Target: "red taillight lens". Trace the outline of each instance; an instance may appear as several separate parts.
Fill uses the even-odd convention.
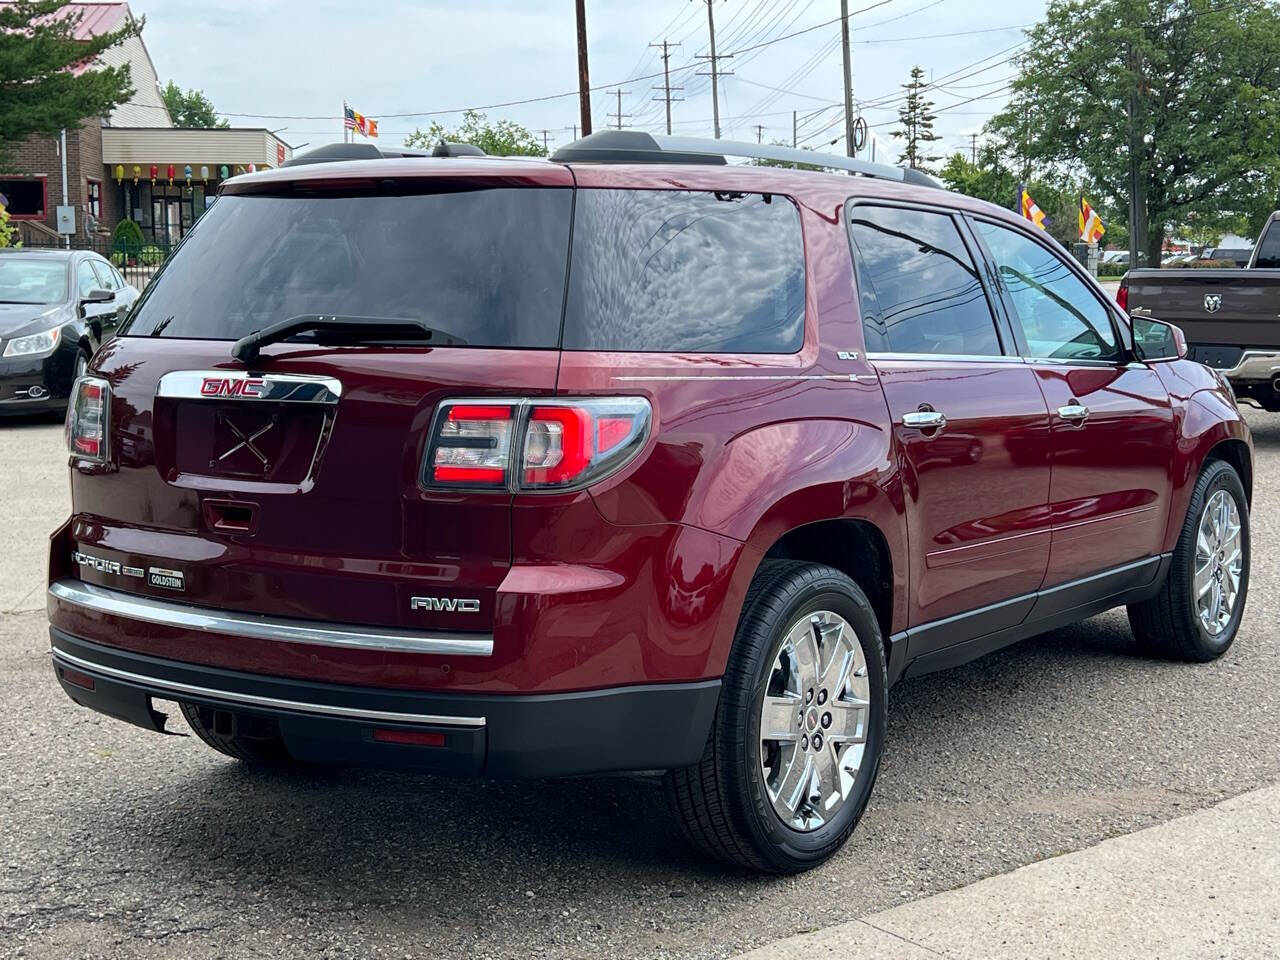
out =
[[[634,397],[593,398],[532,405],[525,431],[522,458],[521,487],[531,489],[577,486],[596,481],[617,470],[642,446],[649,426],[652,408],[645,399]]]
[[[503,404],[452,404],[447,407],[433,441],[428,470],[428,482],[445,485],[502,487],[506,485],[516,406]]]
[[[593,421],[591,415],[582,407],[535,407],[531,412],[525,433],[523,461],[523,483],[532,486],[560,485],[571,481],[582,474],[591,461],[593,450]]]
[[[538,400],[523,398],[470,401],[448,401],[441,405],[425,459],[423,478],[426,486],[505,489],[556,489],[592,483],[619,469],[642,447],[651,424],[652,408],[647,400],[637,397],[590,398],[570,400]]]
[[[1121,282],[1117,290],[1116,297],[1116,301],[1122,310],[1128,311],[1128,284],[1127,279]]]
[[[83,377],[76,383],[72,400],[68,407],[66,425],[67,445],[71,454],[80,459],[102,462],[107,458],[107,428],[109,417],[110,386],[107,381],[91,377]]]

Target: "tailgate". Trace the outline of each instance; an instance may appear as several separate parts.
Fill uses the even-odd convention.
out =
[[[418,482],[432,416],[440,399],[461,394],[554,392],[557,351],[405,348],[387,351],[279,346],[249,381],[228,361],[225,343],[117,338],[97,357],[97,372],[112,384],[109,468],[73,468],[74,547],[88,556],[120,564],[123,574],[80,563],[80,577],[103,586],[201,606],[353,624],[462,631],[491,630],[495,594],[510,564],[510,495],[428,491]],[[177,571],[177,579],[128,576],[127,569]]]
[[[142,297],[121,333],[93,358],[93,373],[110,383],[110,446],[106,464],[75,463],[71,547],[92,558],[80,575],[105,586],[200,606],[346,624],[454,631],[491,631],[497,590],[510,564],[511,496],[500,491],[427,490],[419,480],[434,415],[444,397],[531,396],[554,393],[569,239],[571,176],[553,164],[427,160],[320,165],[237,179],[198,221]],[[290,326],[300,317],[416,324],[419,336],[362,335],[344,339]],[[246,364],[231,356],[236,340],[274,329],[281,335]]]
[[[1269,347],[1280,348],[1280,269],[1188,269],[1132,270],[1128,278],[1128,309],[1131,314],[1152,317],[1176,324],[1183,330],[1189,343],[1195,346],[1220,346],[1232,348]]]

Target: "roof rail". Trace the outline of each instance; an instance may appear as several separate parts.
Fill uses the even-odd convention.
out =
[[[371,143],[336,143],[324,145],[296,156],[280,165],[286,167],[328,162],[382,159],[387,158],[487,156],[481,149],[471,144],[441,142],[430,150],[401,147],[380,147]]]
[[[593,133],[558,149],[550,158],[557,162],[653,163],[725,163],[727,157],[769,160],[842,170],[859,175],[925,186],[940,187],[939,182],[923,171],[874,163],[837,155],[782,146],[736,141],[650,134],[642,131],[615,131]]]

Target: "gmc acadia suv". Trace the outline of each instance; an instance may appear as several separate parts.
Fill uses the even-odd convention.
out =
[[[1233,643],[1245,604],[1249,567],[1250,435],[1221,376],[1187,359],[1179,331],[1154,319],[1126,317],[1048,236],[999,208],[935,188],[920,174],[829,158],[863,177],[724,163],[723,152],[797,160],[779,149],[612,131],[583,139],[547,160],[488,158],[445,144],[435,154],[305,163],[230,180],[81,380],[67,421],[74,514],[51,538],[48,608],[55,674],[75,702],[157,731],[166,724],[151,698],[178,702],[194,734],[221,752],[253,763],[361,763],[462,775],[541,777],[620,771],[665,771],[671,805],[687,836],[705,851],[750,870],[793,873],[824,861],[846,841],[867,803],[885,745],[887,691],[893,682],[968,661],[1015,641],[1126,604],[1136,641],[1158,656],[1208,662]]]

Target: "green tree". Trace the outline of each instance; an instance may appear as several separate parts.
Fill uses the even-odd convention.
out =
[[[210,99],[200,90],[192,88],[184,92],[174,81],[170,80],[160,92],[175,127],[186,128],[227,128],[229,124],[227,120],[218,116]]]
[[[462,125],[452,130],[435,121],[425,131],[419,128],[405,139],[405,146],[430,149],[442,141],[473,144],[492,156],[546,156],[546,151],[542,143],[524,126],[509,120],[499,120],[490,124],[486,115],[478,111],[470,110],[464,113]]]
[[[1048,218],[1047,232],[1066,246],[1078,241],[1078,200],[1082,185],[1073,178],[1059,174],[1043,177],[1023,177],[1007,162],[1004,150],[998,144],[986,143],[978,150],[977,163],[973,162],[962,152],[953,153],[938,173],[947,189],[994,203],[1007,209],[1018,210],[1020,203],[1019,184],[1025,184],[1029,193]],[[1106,220],[1104,208],[1098,206],[1099,212]]]
[[[1132,186],[1134,215],[1129,226],[1140,256],[1157,265],[1166,231],[1193,214],[1243,213],[1257,223],[1280,194],[1280,155],[1274,146],[1280,135],[1280,14],[1268,0],[1051,0],[1044,19],[1028,32],[1029,43],[1019,58],[1010,103],[989,127],[1025,168],[1049,166],[1081,177],[1101,195],[1128,204]]]
[[[936,115],[933,111],[934,104],[925,96],[928,85],[925,81],[923,68],[917,65],[912,68],[909,82],[901,86],[907,91],[905,101],[899,109],[899,128],[892,131],[891,137],[905,141],[903,153],[899,157],[899,163],[905,163],[912,168],[922,168],[942,158],[938,155],[929,153],[931,143],[942,138],[932,130]]]
[[[101,53],[142,32],[143,20],[130,20],[117,30],[82,41],[74,38],[74,30],[84,13],[60,0],[19,0],[0,6],[0,161],[6,161],[20,143],[32,135],[55,136],[64,128],[77,128],[87,119],[105,115],[133,94],[128,66],[111,67],[95,65],[75,74],[71,68],[87,62],[93,64]]]

